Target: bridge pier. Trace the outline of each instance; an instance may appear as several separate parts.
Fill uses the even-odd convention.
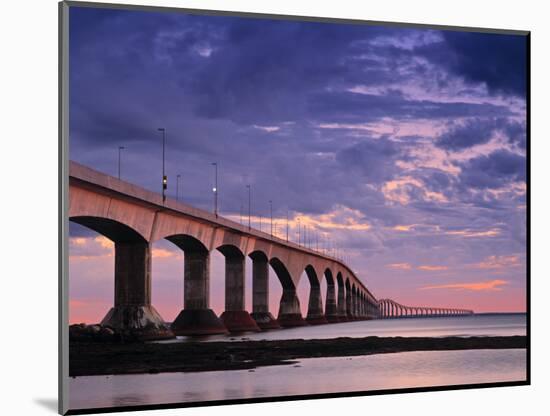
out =
[[[301,314],[300,304],[295,287],[283,287],[283,291],[280,304],[279,312],[277,320],[282,327],[294,327],[307,325],[307,322],[303,318]]]
[[[209,275],[210,257],[207,250],[196,250],[184,249],[184,308],[172,323],[171,328],[176,335],[201,335],[224,334],[228,332],[226,327],[209,306]]]
[[[235,332],[260,331],[259,327],[255,321],[245,309],[245,301],[244,297],[245,293],[245,259],[243,254],[233,247],[222,246],[219,250],[225,257],[225,310],[220,317],[221,321],[230,332]]]
[[[306,319],[307,323],[313,325],[327,324],[328,321],[323,312],[321,289],[319,284],[320,283],[316,282],[311,284],[310,288],[310,292],[308,306],[308,311]]]
[[[264,330],[269,329],[277,329],[281,327],[279,323],[269,311],[269,271],[268,260],[266,256],[260,253],[255,253],[250,256],[252,259],[252,275],[253,297],[253,311],[251,315],[260,329]]]
[[[320,283],[320,281],[314,268],[310,264],[304,269],[310,285],[310,290],[308,302],[308,309],[306,319],[307,323],[312,325],[327,324],[328,322],[324,314],[323,307]]]
[[[337,303],[339,318],[339,322],[344,322],[348,321],[346,308],[347,302],[344,283],[340,274],[339,273],[337,278],[338,288],[338,305]]]
[[[347,280],[345,287],[346,285],[346,304],[345,302],[346,308],[347,320],[349,321],[353,321],[353,300],[352,291],[348,281]]]
[[[337,303],[336,294],[336,288],[334,282],[327,279],[327,286],[326,303],[325,314],[326,318],[329,323],[333,323],[340,322]]]
[[[144,241],[132,241],[128,242],[115,242],[115,293],[114,306],[101,321],[101,325],[109,326],[116,330],[129,333],[142,339],[159,339],[174,338],[173,334],[160,315],[151,304],[151,254],[150,245]]]

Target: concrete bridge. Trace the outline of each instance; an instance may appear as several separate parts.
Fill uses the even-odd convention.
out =
[[[475,312],[471,310],[452,308],[425,307],[409,306],[402,305],[390,299],[382,299],[378,301],[380,309],[378,314],[382,318],[391,318],[414,317],[457,316],[471,315]]]
[[[114,241],[115,255],[115,289],[114,304],[101,323],[117,329],[133,331],[148,339],[169,337],[175,335],[198,335],[245,331],[378,318],[381,312],[378,301],[348,266],[338,259],[171,199],[163,200],[160,195],[70,161],[69,170],[69,220],[87,227]],[[182,309],[169,328],[151,303],[151,244],[162,239],[169,240],[184,252],[184,288]],[[219,318],[209,307],[210,253],[217,249],[225,258],[225,310]],[[283,289],[278,316],[274,317],[269,309],[268,296],[268,265],[272,267]],[[251,314],[245,310],[245,256],[252,259],[253,303]],[[304,271],[310,286],[309,299],[299,300],[296,289]],[[308,301],[307,317],[301,317],[300,301]],[[320,285],[326,279],[326,298],[322,299]]]

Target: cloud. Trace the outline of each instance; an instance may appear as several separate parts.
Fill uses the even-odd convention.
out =
[[[527,37],[523,36],[498,34],[478,34],[474,42],[465,32],[453,31],[445,31],[444,36],[446,46],[450,47],[451,59],[445,59],[442,63],[455,73],[474,83],[479,82],[484,83],[493,94],[510,94],[524,97],[526,92],[526,59]]]
[[[104,257],[112,257],[114,252],[114,243],[105,237],[98,235],[91,237],[69,237],[69,257],[71,261],[82,261],[91,260]]]
[[[474,146],[474,145],[486,143],[491,139],[496,123],[494,119],[484,119],[475,118],[464,121],[466,122],[454,125],[437,139],[437,145],[440,147],[451,150],[458,150]]]
[[[472,159],[465,162],[461,165],[462,171],[459,177],[461,184],[467,187],[478,189],[499,188],[510,182],[522,181],[526,181],[526,164],[525,157],[507,150],[498,150],[488,155],[483,155]]]
[[[477,238],[492,237],[496,237],[501,234],[501,230],[498,228],[493,228],[486,230],[474,230],[470,229],[456,230],[445,231],[445,234],[453,236],[457,236],[467,238]]]
[[[509,255],[501,256],[493,255],[487,257],[481,262],[471,265],[472,268],[485,269],[502,269],[516,267],[521,267],[522,263],[518,255]]]
[[[391,263],[393,264],[388,264],[387,267],[391,269],[402,270],[411,270],[412,268],[411,264],[407,263]]]
[[[429,271],[440,271],[446,270],[450,269],[446,266],[425,265],[424,265],[416,267],[418,270]]]
[[[165,249],[163,248],[153,248],[152,251],[152,256],[155,258],[169,258],[177,256],[181,254],[174,251]]]
[[[407,205],[414,200],[429,201],[441,203],[448,202],[447,198],[442,193],[429,190],[421,180],[410,176],[406,176],[383,183],[382,191],[387,201],[396,202],[402,205]]]
[[[503,280],[496,279],[496,280],[487,281],[483,282],[467,283],[457,283],[437,285],[420,287],[419,290],[445,289],[461,290],[474,291],[500,291],[503,289],[500,287],[509,283],[507,281]]]
[[[416,226],[416,224],[413,224],[409,225],[397,225],[391,228],[394,230],[397,231],[407,232],[413,230]]]
[[[276,132],[280,130],[280,126],[265,126],[253,125],[254,128],[260,130],[264,131],[268,133]]]

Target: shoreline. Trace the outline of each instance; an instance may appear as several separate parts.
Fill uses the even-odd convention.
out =
[[[98,375],[151,374],[166,372],[189,372],[243,370],[251,370],[262,366],[295,364],[299,359],[308,358],[361,356],[367,355],[413,351],[433,351],[481,349],[515,349],[527,347],[527,336],[465,337],[382,337],[370,336],[362,338],[306,339],[263,341],[225,341],[174,343],[143,343],[69,342],[69,377]]]

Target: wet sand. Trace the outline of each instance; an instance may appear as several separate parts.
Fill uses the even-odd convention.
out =
[[[502,349],[527,348],[526,336],[480,337],[377,337],[372,336],[363,338],[346,338],[307,340],[216,342],[163,343],[138,343],[70,342],[70,357],[69,376],[77,376],[174,372],[192,372],[254,369],[261,366],[295,364],[299,358],[307,358],[357,356],[408,351],[429,351],[483,349]]]

